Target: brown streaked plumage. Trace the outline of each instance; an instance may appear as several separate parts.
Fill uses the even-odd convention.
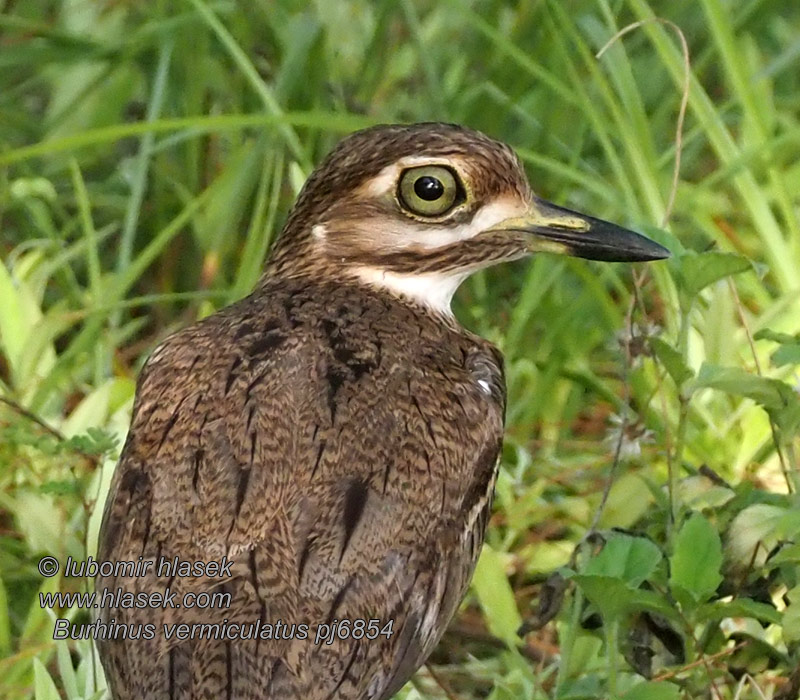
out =
[[[103,622],[156,624],[155,639],[102,641],[101,655],[114,698],[205,698],[335,700],[385,700],[395,693],[431,653],[465,592],[481,546],[489,514],[502,436],[505,393],[501,355],[492,345],[461,328],[449,313],[449,298],[461,280],[478,268],[545,249],[607,260],[643,260],[664,257],[665,250],[634,233],[553,206],[534,198],[518,160],[508,147],[472,130],[441,124],[375,127],[345,138],[310,177],[274,249],[264,276],[253,294],[167,339],[155,350],[140,377],[132,425],[106,506],[98,557],[103,560],[172,559],[233,561],[230,578],[100,577],[97,588],[231,593],[233,603],[226,609],[103,609]],[[309,639],[166,639],[160,626],[175,623],[273,624],[310,625]],[[393,620],[392,636],[314,644],[315,626],[337,619]]]

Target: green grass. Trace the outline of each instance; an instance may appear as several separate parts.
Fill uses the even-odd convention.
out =
[[[102,675],[89,643],[52,641],[53,613],[39,608],[37,591],[78,588],[87,582],[41,578],[35,567],[41,555],[82,558],[95,549],[101,504],[129,421],[135,378],[150,350],[169,333],[245,294],[257,279],[269,247],[306,175],[344,133],[376,122],[438,120],[466,123],[517,148],[540,196],[646,231],[673,250],[673,260],[639,269],[545,257],[480,273],[458,292],[455,312],[466,326],[497,343],[506,355],[509,390],[507,440],[487,546],[468,598],[430,663],[403,692],[404,698],[701,698],[795,698],[800,684],[800,531],[797,496],[800,435],[800,8],[794,0],[699,1],[579,0],[508,3],[497,0],[298,2],[286,0],[149,2],[4,0],[0,17],[0,398],[0,468],[0,697],[103,697]],[[617,40],[598,60],[596,53],[624,26],[659,16],[682,29],[692,57],[687,85],[680,43],[671,27],[651,20]],[[667,213],[676,153],[676,121],[684,89],[688,90],[679,182],[672,211]],[[520,637],[519,624],[534,619],[552,584],[564,595],[551,620]],[[78,620],[86,611],[69,610],[58,615]]]

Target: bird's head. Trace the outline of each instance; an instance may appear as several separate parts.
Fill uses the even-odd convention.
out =
[[[658,244],[622,227],[550,204],[534,196],[518,158],[509,146],[463,127],[438,122],[409,125],[382,125],[357,132],[342,140],[308,179],[275,247],[268,273],[274,275],[329,271],[380,286],[438,308],[449,308],[450,297],[463,279],[480,268],[543,251],[606,261],[645,261],[668,257],[668,252]]]

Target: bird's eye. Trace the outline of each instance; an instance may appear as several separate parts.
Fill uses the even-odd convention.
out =
[[[410,212],[417,215],[429,217],[441,216],[453,207],[459,193],[459,186],[455,176],[452,171],[445,167],[439,166],[424,166],[409,169],[403,172],[400,179],[398,197],[401,205]]]

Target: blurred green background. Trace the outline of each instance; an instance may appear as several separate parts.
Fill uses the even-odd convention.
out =
[[[434,656],[402,693],[404,698],[665,698],[796,698],[800,689],[800,624],[798,480],[800,403],[800,5],[794,0],[529,0],[365,0],[298,2],[287,0],[0,0],[0,691],[6,698],[103,698],[104,681],[90,641],[52,641],[54,616],[86,622],[87,610],[42,610],[38,592],[85,589],[87,581],[40,577],[35,566],[41,555],[81,558],[94,553],[100,510],[129,420],[137,371],[164,336],[244,295],[254,284],[277,231],[309,171],[344,133],[378,122],[436,120],[463,123],[514,145],[541,197],[644,231],[672,249],[672,260],[637,269],[545,256],[479,274],[459,290],[454,309],[464,325],[496,343],[506,356],[509,391],[506,445],[487,544],[468,598]],[[678,118],[683,92],[689,96],[680,149],[680,177],[670,211]],[[622,27],[645,20],[600,56],[595,55]],[[688,79],[678,27],[691,57]]]

